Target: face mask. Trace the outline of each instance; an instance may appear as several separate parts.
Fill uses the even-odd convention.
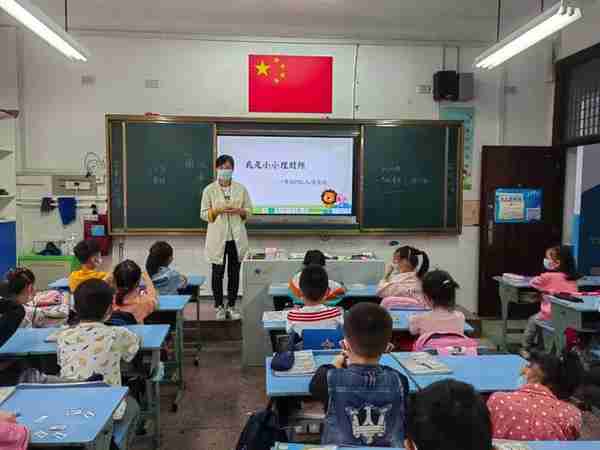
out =
[[[232,178],[233,170],[231,169],[217,169],[217,179],[220,181],[230,181]]]
[[[549,270],[553,270],[557,267],[556,266],[555,262],[550,259],[546,258],[544,258],[543,264],[546,269]]]

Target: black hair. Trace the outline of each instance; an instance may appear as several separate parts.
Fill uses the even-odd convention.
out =
[[[100,254],[101,251],[99,243],[93,239],[88,239],[79,242],[73,249],[74,254],[82,265],[86,263],[90,260],[89,259],[98,254]]]
[[[8,271],[5,276],[6,282],[6,287],[7,295],[18,295],[26,288],[30,285],[35,284],[35,276],[31,270],[27,268],[23,267],[18,267]]]
[[[171,245],[164,241],[158,241],[151,246],[146,262],[146,269],[151,278],[158,272],[160,267],[167,267],[170,261],[173,256],[173,249]]]
[[[231,164],[233,170],[234,166],[235,168],[235,163],[233,157],[225,154],[218,157],[215,164],[216,168],[220,168],[228,162]]]
[[[114,282],[117,289],[115,299],[116,305],[122,305],[125,296],[135,288],[138,286],[141,279],[141,269],[138,264],[131,260],[124,260],[115,267],[113,273]]]
[[[492,423],[489,411],[484,401],[471,385],[456,380],[446,379],[432,384],[420,391],[415,396],[414,401],[410,403],[407,424],[407,436],[419,450],[492,450]]]
[[[583,380],[583,368],[579,358],[574,352],[565,352],[559,357],[554,355],[536,351],[530,352],[529,362],[530,366],[537,366],[543,374],[541,383],[552,391],[558,399],[565,400],[569,399],[581,384]]]
[[[425,252],[410,246],[405,246],[395,249],[394,256],[402,259],[406,259],[415,270],[417,269],[419,261],[418,257],[421,256],[422,258],[422,262],[417,274],[418,278],[423,278],[428,271],[430,265],[428,256]]]
[[[379,356],[384,353],[392,337],[393,322],[391,316],[385,308],[373,303],[359,303],[351,308],[344,319],[344,324],[343,326],[345,338],[349,341],[353,351],[360,356],[373,358]]]
[[[305,267],[301,273],[299,281],[299,286],[302,293],[305,298],[311,301],[317,301],[322,299],[327,292],[329,285],[328,275],[325,269],[319,265],[310,265]]]
[[[583,401],[588,409],[593,408],[600,409],[600,367],[596,366],[585,372],[582,381],[581,396]]]
[[[324,254],[319,250],[310,250],[306,252],[304,257],[303,264],[304,266],[315,265],[326,266],[326,258]]]
[[[88,321],[103,321],[112,304],[114,293],[114,289],[109,284],[102,280],[98,279],[90,279],[81,283],[76,289],[74,293],[74,299],[75,307],[79,320]]]
[[[455,309],[456,289],[460,287],[454,280],[448,272],[441,270],[435,270],[426,274],[423,280],[423,291],[427,297],[431,300],[433,306],[438,306],[450,309]]]
[[[571,246],[563,245],[558,245],[560,246],[555,246],[548,249],[554,257],[559,261],[559,266],[553,271],[564,273],[569,281],[574,281],[580,279],[581,275],[577,271],[576,263]]]

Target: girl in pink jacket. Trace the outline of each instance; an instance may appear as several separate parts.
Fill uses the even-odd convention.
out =
[[[570,293],[577,293],[577,280],[581,277],[576,270],[576,264],[570,246],[555,246],[546,250],[545,258],[543,263],[547,271],[531,280],[530,285],[539,291],[543,294]],[[524,334],[523,346],[527,352],[535,345],[537,334],[536,320],[541,320],[546,321],[551,320],[551,303],[542,296],[540,312],[529,318]]]

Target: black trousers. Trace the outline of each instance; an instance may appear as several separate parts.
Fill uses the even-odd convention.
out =
[[[227,263],[228,285],[227,290],[228,302],[228,306],[232,307],[235,306],[236,300],[238,295],[240,278],[240,272],[241,264],[239,260],[235,241],[227,241],[225,247],[223,265],[212,264],[212,289],[215,302],[215,307],[223,306],[223,282],[225,271],[225,266]]]

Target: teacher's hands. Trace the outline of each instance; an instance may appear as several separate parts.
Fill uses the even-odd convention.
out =
[[[247,215],[247,211],[243,208],[223,208],[221,213],[240,216],[243,219],[245,219]]]

